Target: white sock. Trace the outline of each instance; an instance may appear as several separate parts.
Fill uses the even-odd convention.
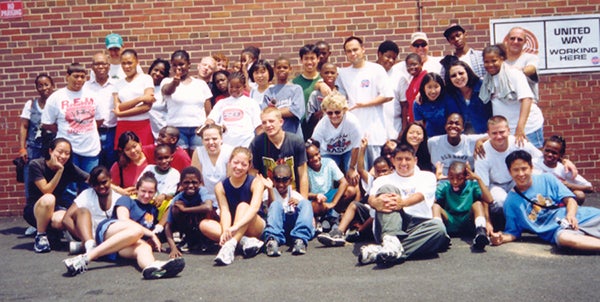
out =
[[[96,247],[96,244],[94,240],[90,239],[91,240],[87,240],[84,244],[84,248],[85,246],[86,253],[89,253],[92,249]]]
[[[486,220],[484,216],[479,216],[475,218],[475,227],[486,227]]]

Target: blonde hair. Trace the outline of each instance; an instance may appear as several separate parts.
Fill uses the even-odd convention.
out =
[[[279,120],[283,119],[283,117],[280,110],[279,109],[275,107],[267,106],[261,113],[261,118],[265,115],[270,114],[274,114],[276,118],[281,119]]]
[[[321,105],[321,109],[324,111],[329,108],[330,109],[335,109],[346,110],[348,109],[348,105],[346,97],[338,92],[332,92],[332,93],[325,97],[322,102]]]

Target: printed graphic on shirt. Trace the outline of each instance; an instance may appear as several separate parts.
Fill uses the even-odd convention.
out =
[[[95,125],[95,111],[94,100],[91,98],[75,98],[72,103],[68,100],[61,101],[61,109],[63,109],[65,113],[65,119],[69,124],[69,128],[68,132],[72,134],[77,134],[86,133],[94,129]]]
[[[365,80],[361,80],[361,88],[366,88],[370,87],[370,80],[368,79],[363,79]]]
[[[154,220],[154,216],[150,213],[145,213],[144,216],[142,225],[143,224],[146,228],[150,229],[152,228]]]
[[[328,152],[331,153],[342,153],[346,151],[347,149],[351,144],[351,140],[348,139],[349,135],[347,134],[340,134],[339,136],[329,141],[332,143],[327,143],[326,147]]]
[[[538,214],[542,209],[544,207],[548,207],[552,205],[553,204],[551,200],[545,197],[540,194],[537,194],[535,202],[536,203],[532,205],[532,209],[529,215],[528,216],[529,220],[533,222],[537,220]]]
[[[244,117],[244,111],[240,108],[228,108],[223,111],[222,115],[223,117],[223,121],[229,123],[236,122],[242,120]]]
[[[268,178],[273,179],[273,172],[275,167],[280,164],[285,164],[289,166],[290,168],[292,173],[291,177],[291,184],[293,189],[295,190],[296,188],[296,180],[294,166],[294,159],[292,156],[278,159],[276,160],[272,158],[263,156],[262,158],[264,169],[265,167],[266,173]]]

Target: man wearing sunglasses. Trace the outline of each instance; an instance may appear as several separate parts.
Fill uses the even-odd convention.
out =
[[[537,72],[537,67],[539,63],[539,57],[536,55],[525,51],[525,49],[527,38],[526,31],[521,27],[513,27],[509,32],[504,42],[506,48],[507,56],[505,63],[522,71],[525,75],[537,101],[539,100],[539,86],[538,88],[539,78]]]
[[[409,53],[416,53],[420,56],[423,65],[422,69],[428,72],[433,72],[441,74],[442,66],[440,62],[441,58],[432,56],[429,55],[429,43],[427,35],[423,32],[414,32],[411,36],[411,43],[409,49]],[[407,104],[406,91],[413,77],[408,73],[404,56],[400,62],[396,64],[392,67],[391,74],[395,75],[394,79],[398,79],[396,84],[393,85],[396,103],[394,115],[397,116],[401,116],[402,107],[407,107],[403,104]],[[394,120],[395,126],[400,132],[404,129],[401,129],[402,121],[397,119]]]

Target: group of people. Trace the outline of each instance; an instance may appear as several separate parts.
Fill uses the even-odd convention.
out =
[[[63,261],[72,275],[84,272],[92,259],[121,257],[135,259],[146,280],[174,276],[186,267],[181,252],[217,244],[216,265],[230,265],[238,248],[247,259],[263,251],[270,257],[281,256],[281,245],[290,245],[292,255],[304,255],[312,238],[327,246],[343,246],[346,242],[367,241],[376,242],[362,246],[358,261],[362,264],[394,265],[410,258],[431,255],[449,248],[450,235],[473,235],[473,250],[482,250],[491,243],[497,245],[517,239],[526,230],[562,247],[600,251],[600,209],[579,206],[593,186],[577,173],[575,165],[564,157],[567,142],[560,136],[543,137],[543,117],[538,105],[536,59],[523,51],[525,36],[523,28],[512,28],[502,45],[492,45],[479,52],[467,46],[465,28],[453,23],[443,34],[456,51],[443,58],[428,56],[428,36],[420,31],[411,35],[411,52],[403,62],[398,62],[399,48],[393,41],[385,41],[378,47],[376,63],[367,61],[362,39],[352,36],[344,40],[343,49],[350,66],[341,69],[329,62],[330,47],[324,40],[298,49],[302,72],[290,82],[292,59],[278,56],[272,63],[260,57],[260,49],[252,46],[242,49],[239,64],[231,64],[222,53],[200,59],[197,76],[190,73],[191,57],[185,49],[172,52],[170,60],[156,59],[144,75],[134,49],[126,49],[119,34],[106,35],[106,50],[93,55],[89,81],[86,67],[75,62],[67,68],[66,87],[54,91],[54,81],[45,73],[34,79],[40,97],[26,103],[21,117],[20,154],[27,162],[24,218],[35,230],[34,252],[50,252],[52,237],[68,233],[70,253],[78,255]],[[153,251],[161,251],[166,240],[169,261],[155,260]]]

